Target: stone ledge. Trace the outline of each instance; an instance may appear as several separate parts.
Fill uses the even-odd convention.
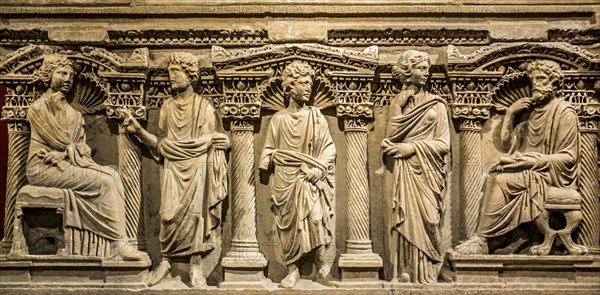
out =
[[[145,261],[103,261],[87,257],[81,257],[75,256],[66,258],[48,255],[40,256],[35,256],[35,261],[31,260],[32,255],[27,255],[14,260],[0,260],[0,289],[39,288],[57,288],[65,290],[73,288],[81,289],[94,288],[140,289],[148,287],[143,281],[151,264],[149,258]]]
[[[600,291],[600,257],[595,255],[579,256],[545,256],[523,255],[464,255],[451,251],[448,256],[450,263],[455,270],[458,283],[482,283],[480,282],[507,284],[541,284],[542,288],[549,283],[570,284],[591,284]]]
[[[286,295],[298,294],[303,295],[392,295],[397,294],[448,295],[469,294],[504,295],[508,294],[515,295],[537,295],[570,294],[592,295],[597,294],[600,289],[598,285],[578,286],[566,284],[545,284],[545,286],[528,284],[515,284],[510,286],[503,284],[446,284],[418,286],[411,284],[398,284],[382,283],[383,287],[354,289],[350,288],[328,288],[307,290],[291,289],[261,290],[237,289],[218,289],[214,288],[206,289],[179,288],[175,289],[151,289],[137,290],[123,289],[77,288],[49,288],[51,289],[5,287],[1,289],[3,294],[7,295],[12,294],[44,295],[65,294],[100,294],[115,295],[119,294],[156,295],[175,293],[179,295],[198,294],[206,293],[218,295],[254,295],[263,294]]]

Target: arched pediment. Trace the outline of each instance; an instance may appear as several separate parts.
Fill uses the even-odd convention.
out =
[[[140,80],[145,80],[148,62],[148,52],[146,48],[137,48],[129,58],[125,58],[101,48],[85,46],[81,47],[77,51],[56,46],[38,45],[30,45],[19,49],[12,53],[7,55],[5,59],[0,62],[0,83],[9,86],[3,114],[3,118],[7,120],[21,120],[25,118],[27,109],[39,93],[38,85],[33,85],[34,74],[41,66],[46,56],[54,54],[60,54],[68,56],[73,62],[78,74],[68,98],[72,106],[84,114],[97,112],[105,109],[105,103],[111,99],[111,93],[126,93],[115,96],[113,100],[120,100],[137,99],[137,95],[127,95],[133,90],[130,84],[123,81]],[[122,82],[111,85],[108,81],[117,80]]]
[[[0,61],[0,75],[32,75],[41,65],[45,56],[51,54],[63,54],[68,56],[77,64],[90,66],[102,72],[129,72],[126,68],[147,67],[148,62],[147,58],[148,54],[146,48],[137,48],[129,58],[124,58],[106,50],[106,49],[87,46],[81,47],[79,51],[75,51],[54,46],[38,45],[31,45],[19,49],[12,53],[7,55],[5,60]]]
[[[296,61],[300,61],[311,65],[315,72],[312,95],[310,104],[321,109],[335,108],[335,87],[331,84],[332,75],[343,75],[372,76],[378,66],[378,48],[375,46],[367,48],[363,51],[355,51],[314,44],[283,44],[281,45],[272,45],[237,51],[229,51],[221,47],[213,46],[212,51],[212,61],[217,77],[229,79],[233,77],[243,80],[247,80],[254,77],[262,81],[254,90],[257,99],[264,110],[271,111],[276,111],[285,107],[286,103],[280,77],[286,65]],[[232,107],[243,109],[241,105],[247,103],[236,99],[234,93],[238,91],[244,91],[240,85],[250,85],[245,82],[235,82],[229,91],[225,91],[227,96],[230,91],[237,106]],[[366,81],[357,83],[366,83]]]
[[[527,42],[521,43],[499,43],[484,47],[470,54],[466,55],[461,54],[457,48],[450,45],[447,50],[448,58],[448,72],[494,73],[504,74],[508,68],[518,68],[519,65],[535,59],[545,59],[554,61],[558,63],[564,71],[596,71],[600,70],[600,55],[592,54],[585,50],[567,43],[557,42],[532,43]]]
[[[265,71],[270,69],[274,71],[274,76],[278,76],[284,66],[294,60],[301,60],[314,66],[319,73],[318,68],[325,68],[331,71],[366,72],[374,72],[378,64],[378,50],[376,46],[369,47],[362,51],[355,51],[338,48],[316,44],[284,44],[280,45],[271,45],[238,51],[228,51],[222,47],[216,46],[212,46],[212,61],[217,71]]]

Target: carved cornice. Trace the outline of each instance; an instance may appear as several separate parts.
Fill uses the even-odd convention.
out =
[[[138,46],[162,46],[175,47],[179,46],[218,45],[262,45],[268,43],[268,35],[266,30],[195,30],[192,29],[188,30],[108,30],[106,43],[109,44]]]
[[[600,43],[600,29],[592,29],[582,30],[574,29],[564,30],[558,29],[554,29],[547,32],[548,36],[548,40],[554,42],[567,42],[574,45],[590,45]]]
[[[329,30],[327,41],[329,45],[367,45],[396,46],[400,45],[419,46],[443,46],[452,44],[457,45],[485,45],[490,43],[489,31],[483,30],[448,29],[444,28],[438,29],[393,29],[390,28],[386,29],[375,29],[371,30],[349,29]]]
[[[48,36],[48,32],[45,30],[36,29],[24,30],[4,29],[0,29],[0,45],[18,45],[35,44],[39,44],[50,43],[50,40]]]
[[[555,42],[536,43],[528,42],[522,42],[518,43],[498,43],[483,47],[471,54],[465,55],[461,54],[457,48],[451,45],[447,47],[448,72],[452,75],[458,72],[489,73],[503,72],[509,61],[519,63],[532,59],[546,59],[553,60],[559,63],[563,69],[598,71],[600,70],[600,55],[590,53],[585,50],[567,43]]]
[[[335,71],[362,71],[371,72],[375,70],[378,64],[378,50],[376,46],[368,47],[363,52],[338,48],[316,44],[283,44],[281,45],[269,45],[257,48],[253,48],[236,51],[228,51],[221,47],[217,46],[212,46],[212,61],[217,71],[226,69],[245,70],[255,70],[267,67],[271,64],[279,64],[282,60],[295,58],[310,60],[314,63],[318,63],[327,64],[330,70]]]

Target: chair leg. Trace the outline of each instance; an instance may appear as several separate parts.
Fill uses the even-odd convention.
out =
[[[571,237],[572,232],[577,229],[583,218],[580,210],[572,210],[574,211],[563,212],[566,220],[566,225],[564,229],[558,231],[557,233],[559,237],[562,241],[570,255],[583,255],[588,253],[588,250],[585,246],[576,244]]]
[[[12,242],[11,249],[8,255],[8,258],[16,258],[28,255],[29,253],[28,247],[24,236],[22,224],[22,216],[17,216],[14,223],[13,238]]]
[[[544,240],[542,244],[530,247],[530,253],[533,255],[540,255],[545,256],[549,254],[555,238],[557,234],[555,230],[551,229],[549,225],[549,210],[544,210],[534,221],[535,224],[544,236]]]

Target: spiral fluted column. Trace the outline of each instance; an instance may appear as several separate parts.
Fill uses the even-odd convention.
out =
[[[15,207],[18,190],[27,184],[26,173],[26,167],[30,137],[28,124],[21,122],[10,122],[8,125],[8,154],[6,192],[5,207],[4,230],[4,237],[1,250],[5,255],[11,250],[12,243],[15,215]]]
[[[347,161],[346,174],[347,196],[348,239],[346,245],[346,253],[341,255],[339,265],[342,270],[342,281],[358,279],[362,280],[367,279],[378,279],[378,271],[383,265],[382,259],[372,251],[372,242],[370,238],[370,205],[367,154],[367,120],[350,118],[346,119],[345,132],[347,153],[346,163]]]
[[[146,245],[143,228],[143,220],[141,217],[143,213],[141,185],[141,154],[139,149],[124,131],[122,126],[120,126],[118,139],[119,155],[119,174],[124,187],[125,196],[124,205],[125,203],[126,232],[130,243],[142,250],[146,250]]]
[[[460,239],[465,240],[475,236],[478,224],[480,207],[484,184],[483,173],[483,169],[481,159],[482,148],[481,129],[481,121],[465,119],[461,122],[460,131],[460,160],[462,168],[460,171],[460,228]]]
[[[230,288],[241,287],[262,287],[261,280],[264,279],[263,270],[267,263],[263,254],[259,250],[256,232],[256,213],[255,170],[253,138],[253,122],[237,120],[231,123],[231,160],[232,192],[231,196],[232,228],[232,240],[230,248],[222,262],[225,272],[225,281],[221,283],[220,287]]]
[[[587,247],[590,253],[600,254],[600,247],[599,243],[600,235],[600,190],[597,178],[598,153],[596,143],[597,123],[593,121],[588,121],[581,129],[581,141],[580,160],[579,164],[580,172],[579,191],[582,197],[581,212],[582,210],[583,220],[579,227],[579,231],[578,242]]]

